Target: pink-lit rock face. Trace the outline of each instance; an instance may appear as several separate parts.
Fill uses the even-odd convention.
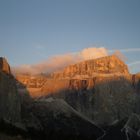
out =
[[[71,65],[67,67],[62,71],[58,73],[54,73],[53,76],[54,79],[72,78],[76,78],[80,76],[80,78],[84,77],[89,78],[89,77],[93,77],[97,74],[113,74],[124,75],[129,74],[128,68],[119,58],[114,55],[110,56],[104,57],[96,59],[95,59],[84,61],[80,63],[72,65]]]
[[[28,88],[41,88],[45,82],[46,82],[47,78],[44,74],[44,76],[40,75],[34,75],[34,76],[22,74],[18,74],[17,76],[16,74],[16,79],[19,81]]]

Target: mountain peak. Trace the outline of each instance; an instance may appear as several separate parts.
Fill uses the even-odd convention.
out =
[[[92,77],[97,74],[118,74],[122,75],[129,74],[128,68],[126,64],[115,55],[110,55],[112,56],[108,56],[95,59],[92,59],[80,62],[81,63],[74,64],[67,67],[62,71],[57,73],[54,73],[53,76],[55,78],[73,78],[77,76],[77,75],[81,76]]]

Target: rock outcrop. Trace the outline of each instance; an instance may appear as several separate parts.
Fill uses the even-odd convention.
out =
[[[80,63],[72,65],[69,66],[65,68],[62,72],[54,73],[53,76],[56,79],[60,79],[67,78],[71,79],[72,78],[81,78],[79,79],[86,78],[90,78],[96,76],[94,75],[104,74],[102,75],[109,74],[115,75],[113,74],[120,75],[125,75],[129,74],[128,68],[127,67],[117,56],[113,55],[111,56],[104,57],[96,59],[95,59],[84,61]]]
[[[5,58],[0,58],[0,119],[8,120],[9,121],[14,123],[15,122],[21,121],[20,120],[20,110],[21,112],[20,98],[18,94],[15,80],[13,76],[11,75],[10,70],[9,64],[7,62]]]
[[[4,72],[8,74],[12,74],[11,73],[10,67],[6,59],[2,57],[0,57],[0,71]]]

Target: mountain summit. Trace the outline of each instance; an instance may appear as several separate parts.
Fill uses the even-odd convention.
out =
[[[53,76],[53,78],[57,79],[70,78],[76,78],[82,76],[89,78],[89,77],[93,77],[98,74],[111,74],[124,75],[129,74],[128,68],[127,65],[116,56],[115,55],[111,55],[111,56],[102,57],[102,58],[88,60],[66,67],[63,71],[54,73]]]

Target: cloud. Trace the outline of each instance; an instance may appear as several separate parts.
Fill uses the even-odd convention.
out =
[[[72,64],[77,63],[84,60],[90,59],[94,59],[106,56],[108,55],[108,50],[103,47],[98,48],[94,47],[90,47],[92,48],[86,48],[81,51],[74,53],[69,53],[61,55],[58,55],[51,57],[47,60],[39,63],[40,64],[30,65],[23,65],[16,67],[12,68],[13,73],[23,73],[34,74],[45,73],[49,73],[62,70],[65,67]]]
[[[124,49],[119,49],[119,51],[123,53],[124,52],[135,52],[140,51],[140,48],[128,48]],[[117,50],[109,50],[109,52],[113,52]]]
[[[39,44],[34,47],[39,50],[45,49],[45,46],[43,46]]]
[[[139,72],[140,70],[140,61],[133,61],[135,62],[128,63],[128,65],[130,72],[135,73]],[[120,49],[119,51],[122,53],[129,53],[140,52],[140,48],[127,48],[125,49]],[[118,52],[115,50],[110,50],[107,52],[111,53],[115,51]],[[120,59],[125,60],[127,59],[123,56],[123,59],[119,56]]]
[[[140,64],[140,61],[135,61],[133,62],[128,64],[128,66],[133,66],[139,64]]]
[[[36,68],[32,65],[22,65],[17,67],[12,67],[12,71],[14,74],[17,73],[32,74],[37,74],[39,72],[38,69],[34,69]]]
[[[140,61],[135,61],[133,62],[128,64],[128,66],[131,72],[134,73],[140,72]]]
[[[107,49],[106,49],[102,47],[100,48],[87,48],[83,49],[80,53],[80,57],[81,56],[83,60],[91,59],[95,59],[101,57],[107,56],[108,54]]]

